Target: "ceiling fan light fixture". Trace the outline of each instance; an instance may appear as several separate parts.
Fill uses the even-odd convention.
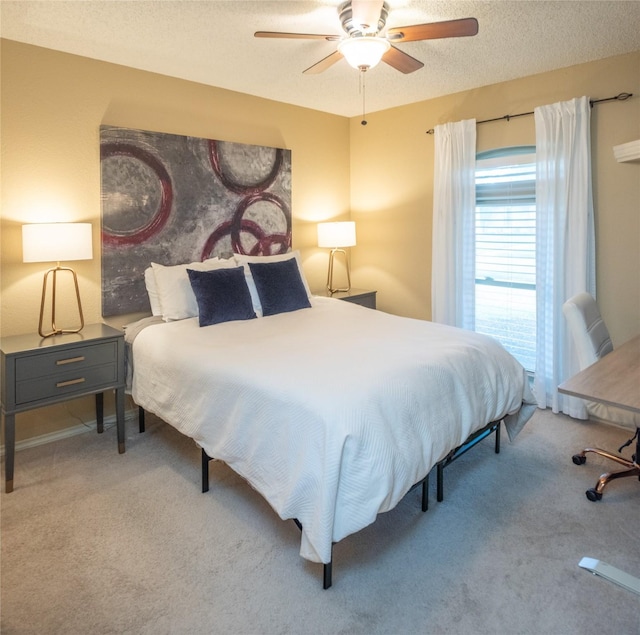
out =
[[[369,36],[361,36],[357,37],[352,37],[343,41],[338,44],[338,49],[352,67],[362,71],[375,67],[381,60],[383,56],[390,48],[390,43],[384,38]]]

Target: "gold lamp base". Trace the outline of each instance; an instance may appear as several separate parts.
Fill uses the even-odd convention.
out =
[[[343,292],[349,291],[351,287],[349,267],[346,251],[343,249],[337,248],[333,248],[330,253],[327,281],[327,288],[330,293]],[[333,285],[334,259],[337,253],[343,254],[347,280],[347,288],[335,288]]]
[[[48,270],[44,275],[40,313],[38,333],[42,338],[60,334],[77,333],[81,331],[84,326],[84,320],[79,291],[79,288],[76,274],[73,269],[66,267],[62,267],[58,264],[56,267]],[[58,272],[66,271],[71,273],[74,281],[78,310],[80,321],[80,327],[73,329],[65,329],[56,327],[56,294],[57,278]],[[51,331],[45,332],[43,326],[44,313],[45,309],[48,280],[50,274],[52,274],[52,293],[51,316]]]

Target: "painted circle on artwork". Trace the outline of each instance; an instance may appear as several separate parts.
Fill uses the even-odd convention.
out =
[[[210,257],[219,241],[228,236],[230,237],[232,252],[237,253],[255,255],[269,255],[286,253],[290,246],[291,224],[289,211],[285,203],[276,195],[266,192],[261,192],[245,197],[238,206],[231,221],[220,224],[211,234],[205,244],[201,258],[203,260]]]
[[[209,157],[213,171],[223,184],[225,188],[237,194],[245,196],[262,192],[270,187],[277,178],[283,164],[283,149],[246,145],[213,140],[208,140]]]
[[[159,159],[151,153],[133,144],[118,142],[101,144],[101,167],[103,188],[102,193],[103,225],[102,230],[104,243],[111,245],[135,245],[143,243],[156,234],[164,227],[170,215],[173,198],[172,184],[168,171]],[[105,184],[112,184],[110,192],[105,190]]]

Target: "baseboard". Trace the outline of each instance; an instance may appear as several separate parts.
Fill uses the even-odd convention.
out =
[[[601,424],[617,428],[620,430],[627,432],[631,431],[632,432],[636,430],[636,426],[632,424],[628,426],[617,422],[606,420],[590,414],[588,420],[584,420],[592,423]]]
[[[89,432],[96,432],[97,428],[97,422],[95,419],[84,424],[76,425],[54,432],[41,435],[20,441],[16,442],[15,450],[18,451],[43,445],[82,434]],[[125,410],[125,423],[133,420],[137,421],[138,417],[138,408]],[[116,415],[104,416],[104,428],[106,429],[116,425]],[[0,457],[4,457],[5,453],[4,445],[0,445]]]

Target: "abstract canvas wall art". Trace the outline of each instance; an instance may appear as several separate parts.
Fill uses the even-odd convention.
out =
[[[229,257],[233,252],[263,255],[285,253],[291,249],[291,150],[108,126],[100,126],[102,230],[102,315],[107,316],[149,311],[149,304],[144,283],[144,271],[152,262],[169,265],[200,261],[214,256]]]

